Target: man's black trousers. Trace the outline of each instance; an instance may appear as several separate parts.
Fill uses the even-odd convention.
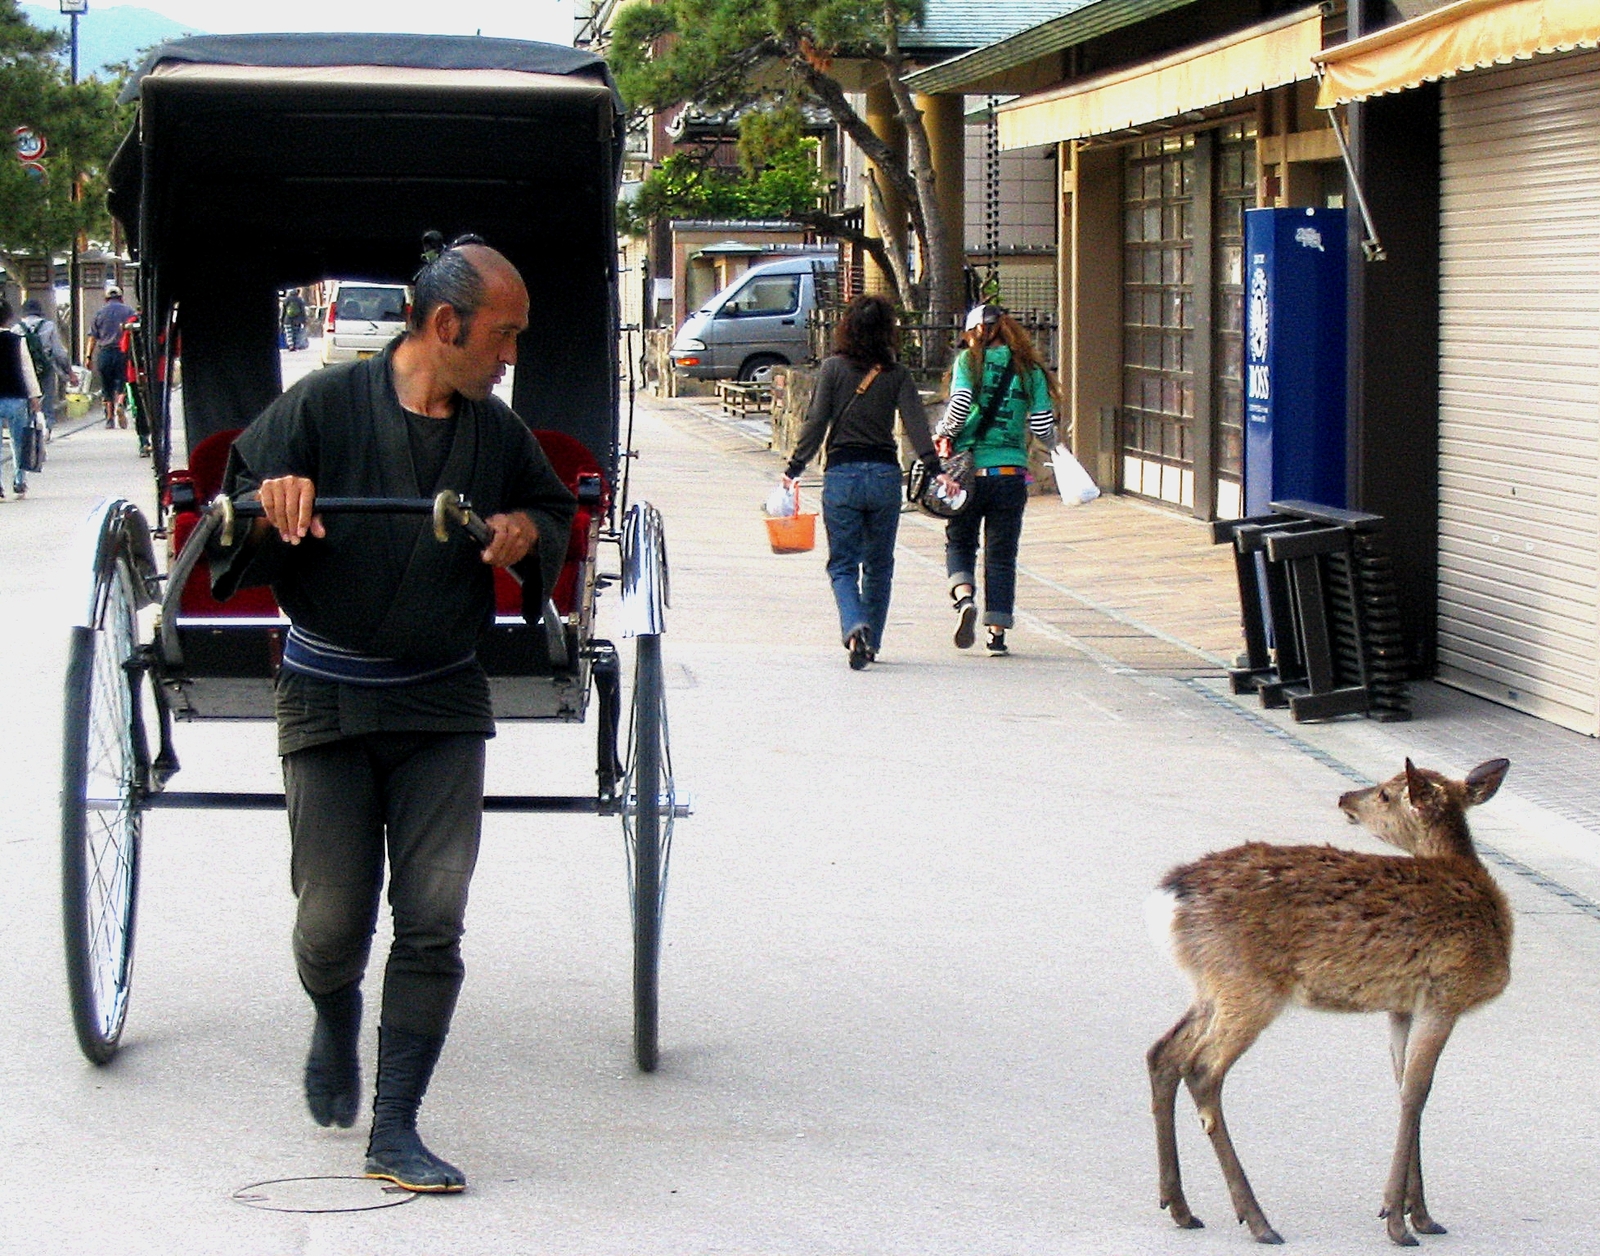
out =
[[[362,980],[376,922],[387,855],[394,939],[385,970],[380,1023],[420,1035],[441,1038],[447,1033],[464,972],[459,949],[465,910],[481,834],[485,739],[481,734],[377,733],[342,740],[291,753],[283,761],[292,849],[291,882],[299,904],[292,946],[301,982],[311,994],[326,994]]]

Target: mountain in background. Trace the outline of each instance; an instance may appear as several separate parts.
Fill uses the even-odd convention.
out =
[[[79,18],[79,72],[82,77],[105,73],[104,66],[121,64],[140,56],[150,47],[191,34],[204,33],[146,9],[127,6],[97,10],[91,3],[90,13]],[[70,19],[58,11],[57,5],[22,3],[18,7],[30,22],[39,27],[69,32]],[[63,60],[69,55],[64,48]]]

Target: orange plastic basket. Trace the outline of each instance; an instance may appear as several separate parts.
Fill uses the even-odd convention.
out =
[[[786,517],[769,517],[765,520],[772,550],[775,554],[799,553],[811,551],[815,544],[815,524],[817,516],[813,513],[802,513]]]

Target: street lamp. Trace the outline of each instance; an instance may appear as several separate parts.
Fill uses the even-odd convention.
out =
[[[69,266],[68,270],[71,344],[71,358],[77,360],[82,342],[82,316],[79,287],[79,240],[75,233],[69,255]],[[78,83],[78,25],[80,17],[88,12],[88,0],[59,0],[59,12],[70,17],[70,78],[73,85]],[[74,201],[79,197],[79,185],[75,175],[72,192]]]
[[[78,21],[80,16],[88,13],[88,0],[59,0],[59,10],[61,14],[71,16],[71,80],[75,85],[78,80]]]

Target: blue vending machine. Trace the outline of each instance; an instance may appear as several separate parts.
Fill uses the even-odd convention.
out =
[[[1341,508],[1346,504],[1345,398],[1346,394],[1346,226],[1344,209],[1263,208],[1246,210],[1246,261],[1244,503],[1246,516],[1267,514],[1271,501],[1297,499]]]

